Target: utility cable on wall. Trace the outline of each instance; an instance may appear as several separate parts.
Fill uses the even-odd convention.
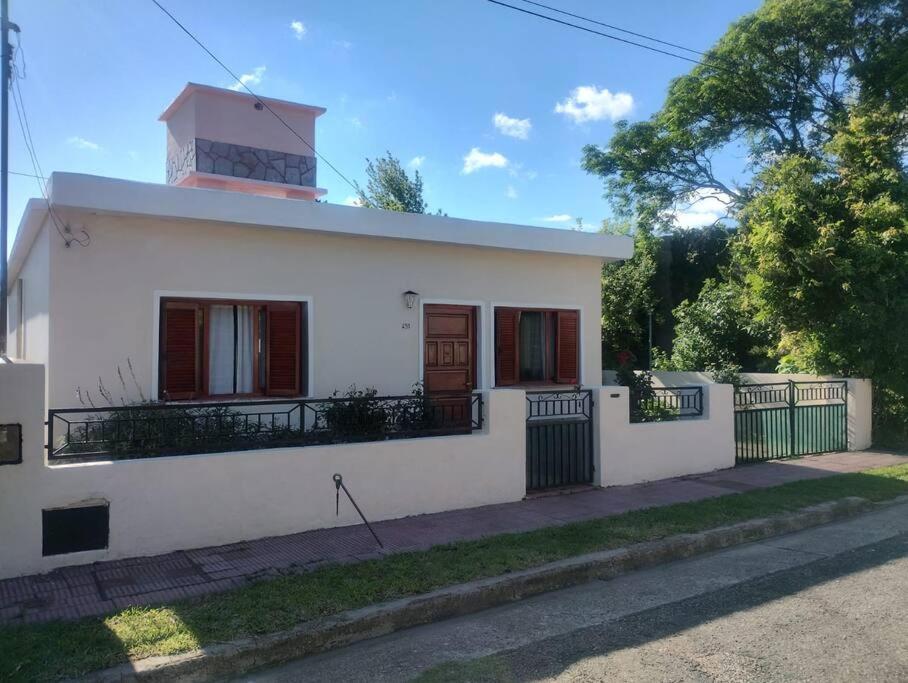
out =
[[[157,0],[150,0],[227,73],[260,104],[272,114],[282,125],[311,150],[313,154],[330,168],[352,188],[358,192],[358,186],[354,183],[326,158],[321,154],[292,127],[260,97],[250,89],[242,79],[228,67],[185,26]]]

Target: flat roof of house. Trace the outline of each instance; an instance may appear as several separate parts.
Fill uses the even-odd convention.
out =
[[[243,100],[253,103],[258,100],[273,108],[281,109],[294,109],[311,113],[316,117],[320,116],[327,111],[324,107],[302,104],[280,99],[252,95],[246,92],[216,87],[199,83],[189,82],[185,86],[159,117],[158,121],[167,121],[178,107],[194,92],[201,92],[238,100]]]
[[[49,201],[57,209],[71,209],[103,214],[133,215],[166,219],[197,220],[246,225],[262,228],[297,230],[331,234],[395,239],[464,246],[592,257],[610,261],[630,258],[633,253],[632,237],[560,229],[461,219],[434,215],[405,213],[303,200],[278,198],[237,192],[150,183],[81,174],[54,172],[48,184]],[[10,260],[10,281],[15,278],[45,218],[47,210],[44,200],[32,199],[27,205],[18,229]]]

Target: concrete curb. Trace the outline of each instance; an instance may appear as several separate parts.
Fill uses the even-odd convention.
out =
[[[309,622],[288,631],[215,645],[182,655],[147,658],[90,674],[81,680],[102,682],[121,681],[203,681],[218,680],[257,668],[273,666],[407,628],[480,611],[524,598],[600,579],[609,579],[632,571],[797,531],[854,516],[878,508],[877,504],[862,498],[850,497],[807,508],[789,515],[747,521],[738,524],[566,559],[530,569],[445,588],[429,593],[349,611]],[[886,504],[908,501],[904,495]]]

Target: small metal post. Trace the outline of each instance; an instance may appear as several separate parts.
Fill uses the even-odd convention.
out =
[[[348,498],[374,538],[380,547],[384,548],[383,544],[367,520],[351,495],[343,482],[342,475],[336,473],[332,476],[336,487],[336,496],[337,514],[339,514],[339,495],[340,489],[343,489]]]

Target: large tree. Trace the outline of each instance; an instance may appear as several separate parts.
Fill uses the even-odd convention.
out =
[[[367,159],[366,171],[367,185],[365,190],[357,184],[358,199],[361,205],[372,208],[377,208],[394,211],[414,213],[427,213],[427,204],[423,197],[423,180],[418,170],[414,170],[413,179],[410,178],[398,159],[387,152],[385,156],[374,160]]]
[[[908,398],[908,175],[904,166],[908,146],[908,116],[883,109],[859,110],[854,110],[828,145],[830,162],[791,154],[759,175],[759,191],[741,214],[747,229],[736,249],[736,259],[745,275],[747,291],[760,319],[773,321],[779,326],[782,363],[795,369],[870,377],[875,380],[880,411],[887,411],[886,402]],[[908,433],[908,423],[890,426]]]
[[[723,200],[739,226],[726,281],[740,303],[714,286],[706,290],[698,307],[679,311],[681,321],[696,318],[697,325],[679,326],[679,346],[693,350],[690,330],[720,340],[732,306],[753,312],[757,323],[773,331],[782,368],[870,376],[890,405],[905,404],[908,393],[908,307],[908,201],[905,164],[908,157],[908,4],[903,0],[769,0],[754,13],[736,22],[690,73],[672,82],[663,108],[646,121],[621,125],[607,147],[587,146],[584,151],[584,167],[604,178],[608,194],[620,211],[668,220],[678,204],[711,195]],[[731,152],[745,153],[746,163],[730,169]],[[721,311],[710,330],[709,310]]]
[[[690,73],[673,80],[663,107],[648,120],[630,125],[622,122],[606,148],[590,145],[584,148],[584,168],[605,178],[610,196],[622,209],[668,211],[679,202],[711,194],[726,202],[732,215],[743,206],[754,191],[751,183],[741,180],[749,173],[771,166],[781,155],[826,156],[826,147],[857,97],[872,96],[898,107],[906,101],[908,55],[908,11],[904,0],[768,0],[759,10],[735,23]],[[717,154],[734,146],[746,152],[748,164],[738,170],[739,178],[714,163]]]

